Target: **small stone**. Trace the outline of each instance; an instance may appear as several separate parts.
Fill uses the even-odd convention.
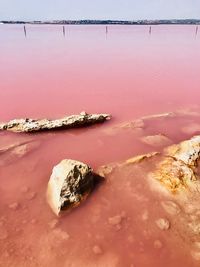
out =
[[[50,222],[48,224],[51,229],[53,229],[57,226],[58,222],[58,221],[59,220],[55,219]]]
[[[29,200],[33,200],[36,196],[36,192],[31,192],[27,194],[27,199]]]
[[[95,245],[92,249],[95,255],[96,254],[97,255],[102,254],[103,251],[102,250],[98,245]]]
[[[84,111],[83,111],[79,114],[84,116],[88,114]]]
[[[108,165],[104,165],[100,167],[97,171],[97,172],[100,176],[105,178],[107,176],[111,173],[112,173],[116,166],[114,164],[110,164]]]
[[[55,229],[53,230],[53,234],[58,238],[64,240],[68,240],[70,236],[69,235],[68,233],[58,228],[59,229]]]
[[[158,227],[159,228],[162,230],[168,230],[170,227],[170,223],[167,219],[163,218],[158,218],[160,219],[156,220],[156,224]]]
[[[8,206],[8,207],[13,210],[17,210],[19,207],[19,203],[15,202],[11,204]]]
[[[163,246],[161,241],[159,240],[155,240],[154,243],[154,248],[159,249],[163,247],[161,246]]]
[[[108,220],[109,224],[112,225],[119,225],[120,224],[122,220],[122,216],[120,215],[115,215],[117,216],[110,217]]]

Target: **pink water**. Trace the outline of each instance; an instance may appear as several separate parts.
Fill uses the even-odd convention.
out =
[[[82,111],[110,113],[114,116],[110,122],[85,129],[31,135],[32,139],[39,141],[39,146],[21,160],[14,157],[2,156],[0,164],[0,266],[22,266],[78,267],[96,266],[100,267],[187,266],[185,267],[199,266],[186,251],[186,244],[180,249],[181,238],[174,239],[174,232],[161,233],[155,228],[153,223],[156,218],[162,215],[158,196],[152,194],[144,183],[144,179],[140,179],[132,174],[125,179],[132,188],[139,188],[135,198],[128,194],[126,186],[121,189],[123,178],[120,173],[116,174],[116,179],[110,178],[109,182],[101,185],[82,207],[59,219],[56,226],[52,227],[56,218],[50,209],[45,198],[47,184],[54,165],[64,158],[70,158],[80,160],[89,164],[95,169],[104,164],[125,159],[138,154],[152,151],[152,147],[143,144],[136,139],[142,134],[124,130],[114,135],[110,130],[113,125],[147,115],[177,110],[183,108],[198,108],[200,93],[199,89],[200,81],[200,34],[195,35],[195,26],[153,26],[151,36],[147,26],[109,26],[107,35],[104,26],[66,26],[66,35],[62,36],[62,26],[27,26],[27,34],[25,38],[22,25],[0,25],[0,98],[1,102],[0,121],[23,117],[39,118],[43,117],[56,118],[68,114],[74,114]],[[191,136],[181,133],[178,121],[174,121],[168,128],[164,125],[154,127],[150,125],[142,135],[147,134],[165,133],[175,142]],[[31,137],[22,134],[0,133],[0,146],[27,139]],[[118,231],[108,224],[109,218],[123,213],[127,215]],[[152,214],[147,225],[142,224],[141,217],[145,210]],[[162,244],[162,248],[156,250],[153,244],[158,239]],[[93,252],[95,245],[101,248],[99,254]],[[18,204],[17,209],[8,207],[14,202]],[[147,239],[145,234],[148,229],[150,233]],[[155,205],[158,210],[151,209]],[[195,122],[200,123],[199,117]]]

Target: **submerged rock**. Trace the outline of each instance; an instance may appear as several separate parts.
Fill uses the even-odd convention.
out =
[[[120,123],[120,124],[115,126],[114,128],[129,129],[144,128],[145,124],[144,126],[144,121],[141,119],[137,119],[133,121]]]
[[[180,207],[173,201],[169,200],[164,200],[166,201],[161,201],[161,205],[165,211],[169,214],[174,216],[175,215],[179,214],[181,211]]]
[[[127,160],[126,160],[125,164],[133,164],[138,163],[146,159],[148,159],[154,156],[160,154],[157,152],[153,152],[149,153],[141,155],[136,156]]]
[[[84,112],[82,112],[78,115],[73,115],[61,118],[61,119],[50,120],[48,119],[28,119],[30,118],[22,119],[16,119],[12,120],[7,123],[0,123],[0,130],[7,130],[15,132],[33,132],[46,130],[74,128],[77,127],[85,126],[100,122],[103,122],[110,119],[112,117],[108,114],[88,114]]]
[[[93,246],[92,250],[94,254],[99,255],[103,253],[102,249],[100,249],[102,248],[97,245],[96,245],[94,246]]]
[[[146,144],[151,146],[156,147],[164,146],[172,144],[172,142],[169,138],[162,134],[157,134],[159,135],[154,135],[146,136],[141,138],[141,141]]]
[[[200,124],[198,123],[191,123],[186,126],[182,127],[182,129],[181,129],[183,133],[188,134],[197,134],[195,133],[200,132]]]
[[[68,159],[63,160],[57,165],[53,169],[53,171],[48,184],[47,194],[47,198],[48,202],[55,214],[59,215],[61,211],[73,208],[79,205],[91,192],[94,186],[95,180],[96,175],[94,174],[92,169],[87,165],[81,162]]]
[[[162,113],[149,115],[145,116],[142,117],[143,120],[160,119],[167,118],[176,116],[175,115],[175,113],[173,112],[165,112],[167,113]]]
[[[16,142],[16,143],[5,146],[2,148],[0,148],[0,166],[2,166],[10,164],[14,162],[18,159],[20,159],[22,158],[39,147],[41,144],[42,143],[38,140],[27,140],[29,141],[20,142]]]

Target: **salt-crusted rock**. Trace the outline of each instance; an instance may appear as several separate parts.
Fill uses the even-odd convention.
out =
[[[193,170],[191,169],[181,161],[178,161],[170,157],[165,157],[164,160],[159,163],[157,167],[157,171],[154,173],[154,177],[158,180],[168,189],[172,192],[176,192],[182,189],[184,189],[190,186],[191,185],[192,187],[192,181],[196,179],[194,175]]]
[[[187,165],[191,166],[195,166],[200,156],[200,136],[195,136],[189,140],[184,141],[177,145],[175,145],[171,146],[166,149],[165,154],[166,154],[176,159],[177,160],[184,162]]]
[[[47,198],[48,202],[55,214],[59,215],[61,211],[75,207],[79,205],[89,195],[93,188],[95,180],[95,175],[92,170],[89,166],[81,162],[68,159],[64,159],[60,163],[53,168],[53,171],[48,184],[47,194]]]
[[[22,119],[16,119],[12,120],[7,123],[0,123],[0,130],[7,130],[15,132],[32,132],[45,130],[58,129],[72,128],[84,126],[100,122],[104,122],[112,117],[108,114],[88,114],[84,112],[82,112],[78,115],[73,115],[61,118],[61,119],[50,120],[48,119],[28,119],[30,118]]]
[[[157,166],[157,170],[153,173],[153,177],[160,181],[163,185],[172,192],[177,192],[183,189],[190,188],[190,190],[196,190],[194,191],[200,190],[196,187],[200,187],[198,180],[197,169],[198,161],[200,157],[200,136],[195,136],[188,140],[182,142],[178,144],[167,147],[164,151],[164,156]]]

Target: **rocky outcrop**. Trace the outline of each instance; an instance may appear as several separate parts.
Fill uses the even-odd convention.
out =
[[[81,127],[97,123],[103,122],[110,119],[112,117],[108,114],[88,114],[84,112],[82,112],[78,115],[73,115],[64,117],[60,119],[51,120],[49,119],[28,119],[30,118],[22,119],[15,119],[10,121],[6,123],[0,123],[0,130],[6,130],[16,132],[33,132],[46,130],[65,129],[72,128]]]
[[[117,167],[122,167],[126,165],[134,164],[138,164],[146,160],[151,159],[156,159],[157,163],[155,167],[155,171],[149,175],[161,183],[166,188],[171,192],[175,193],[187,188],[191,190],[193,187],[196,191],[197,182],[198,178],[198,161],[200,158],[200,136],[195,136],[195,137],[177,144],[169,146],[161,153],[157,152],[147,153],[147,154],[135,156],[126,160],[127,161],[121,162],[113,163],[100,167],[97,172],[104,177],[108,175]],[[199,184],[200,187],[200,181]]]
[[[174,145],[169,147],[165,150],[165,154],[183,162],[187,165],[192,166],[196,166],[197,164],[197,162],[200,157],[200,136],[195,136],[188,140],[184,141],[177,145]]]
[[[94,186],[96,176],[93,171],[88,165],[78,161],[67,159],[63,160],[57,165],[53,169],[53,171],[48,184],[47,195],[47,200],[53,211],[57,215],[59,215],[61,211],[66,210],[73,208],[77,206],[85,199],[86,199],[91,192]]]
[[[164,150],[164,157],[157,166],[157,170],[153,173],[153,177],[154,177],[167,187],[170,191],[174,192],[178,192],[182,189],[188,188],[192,189],[195,185],[194,181],[198,180],[197,170],[198,162],[200,155],[200,136],[196,136],[188,140],[184,141],[178,144],[170,146]]]

